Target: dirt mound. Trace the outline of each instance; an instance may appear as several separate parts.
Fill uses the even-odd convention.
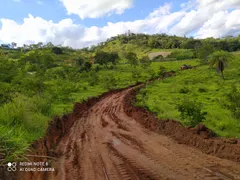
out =
[[[203,125],[199,125],[194,128],[186,128],[179,122],[172,120],[160,120],[152,113],[144,109],[145,108],[134,107],[133,104],[135,100],[135,97],[137,90],[135,89],[125,97],[125,112],[131,117],[135,119],[145,127],[151,130],[159,133],[165,135],[169,136],[178,142],[178,143],[187,145],[193,147],[197,148],[204,153],[214,155],[218,157],[240,162],[240,145],[239,140],[215,137],[215,133]]]

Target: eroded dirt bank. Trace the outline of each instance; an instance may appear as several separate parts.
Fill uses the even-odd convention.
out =
[[[182,144],[197,148],[204,153],[214,155],[218,157],[228,159],[240,163],[240,144],[239,140],[235,139],[222,138],[216,137],[215,133],[213,132],[203,125],[199,125],[194,128],[187,128],[183,126],[179,122],[172,120],[160,120],[156,118],[154,114],[148,111],[143,108],[136,107],[133,105],[135,101],[135,94],[139,90],[135,89],[128,93],[125,97],[124,103],[125,105],[125,111],[128,116],[136,120],[146,128],[150,130],[170,137],[174,139],[177,143]]]
[[[142,179],[154,179],[158,180],[165,179],[240,179],[240,148],[239,144],[230,144],[225,140],[212,138],[204,139],[205,138],[211,136],[211,132],[206,130],[202,127],[197,130],[192,130],[184,128],[177,122],[168,120],[166,121],[159,121],[150,113],[142,109],[136,108],[131,105],[136,88],[132,87],[127,89],[106,93],[98,98],[92,98],[88,102],[80,104],[76,103],[73,113],[60,118],[56,118],[49,127],[45,137],[35,142],[32,147],[34,150],[29,158],[32,161],[51,161],[51,165],[56,171],[47,173],[39,172],[18,173],[14,179],[29,180],[34,179],[49,179],[64,180],[73,179],[99,180],[103,179],[107,180]],[[51,156],[46,158],[35,156]],[[11,177],[5,174],[6,179]]]

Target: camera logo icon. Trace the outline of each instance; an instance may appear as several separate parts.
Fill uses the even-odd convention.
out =
[[[6,165],[8,166],[7,169],[9,172],[12,171],[16,171],[17,170],[17,166],[16,168],[17,164],[16,162],[11,162],[13,163],[10,162]]]

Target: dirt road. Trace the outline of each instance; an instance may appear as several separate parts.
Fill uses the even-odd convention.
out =
[[[43,148],[42,153],[54,154],[56,158],[52,163],[52,167],[56,168],[54,172],[43,173],[39,172],[20,174],[20,179],[45,179],[68,180],[82,179],[87,180],[129,180],[154,179],[158,180],[165,179],[176,179],[180,180],[199,179],[215,179],[213,180],[222,179],[226,180],[233,179],[240,179],[240,165],[239,163],[204,154],[198,150],[182,144],[180,144],[168,137],[149,130],[145,128],[140,124],[138,119],[134,119],[126,114],[124,102],[126,95],[133,89],[130,88],[125,90],[107,95],[103,97],[88,109],[83,111],[72,123],[68,130],[49,142],[46,138],[42,143],[35,144],[35,147]],[[65,120],[59,122],[57,126],[61,126],[61,123],[69,123]],[[49,147],[55,142],[56,147],[52,149]],[[49,135],[55,136],[54,132],[50,132]],[[66,125],[62,125],[66,128]]]

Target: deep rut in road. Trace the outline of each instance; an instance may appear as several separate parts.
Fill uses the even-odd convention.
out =
[[[50,165],[55,168],[55,172],[38,172],[18,173],[16,177],[27,180],[34,179],[41,179],[72,180],[76,179],[97,180],[145,180],[178,179],[182,180],[193,179],[240,179],[240,144],[231,144],[225,140],[216,138],[211,138],[211,132],[203,128],[207,133],[210,139],[203,138],[200,131],[191,130],[183,127],[180,123],[168,120],[162,121],[157,120],[154,115],[140,108],[133,107],[131,104],[135,93],[136,87],[131,87],[123,90],[107,92],[98,98],[92,98],[87,102],[80,104],[76,103],[73,113],[54,120],[49,127],[46,136],[36,142],[31,146],[34,150],[31,154],[36,156],[32,161],[46,161],[50,159],[38,157],[37,156],[49,156],[54,157]]]

